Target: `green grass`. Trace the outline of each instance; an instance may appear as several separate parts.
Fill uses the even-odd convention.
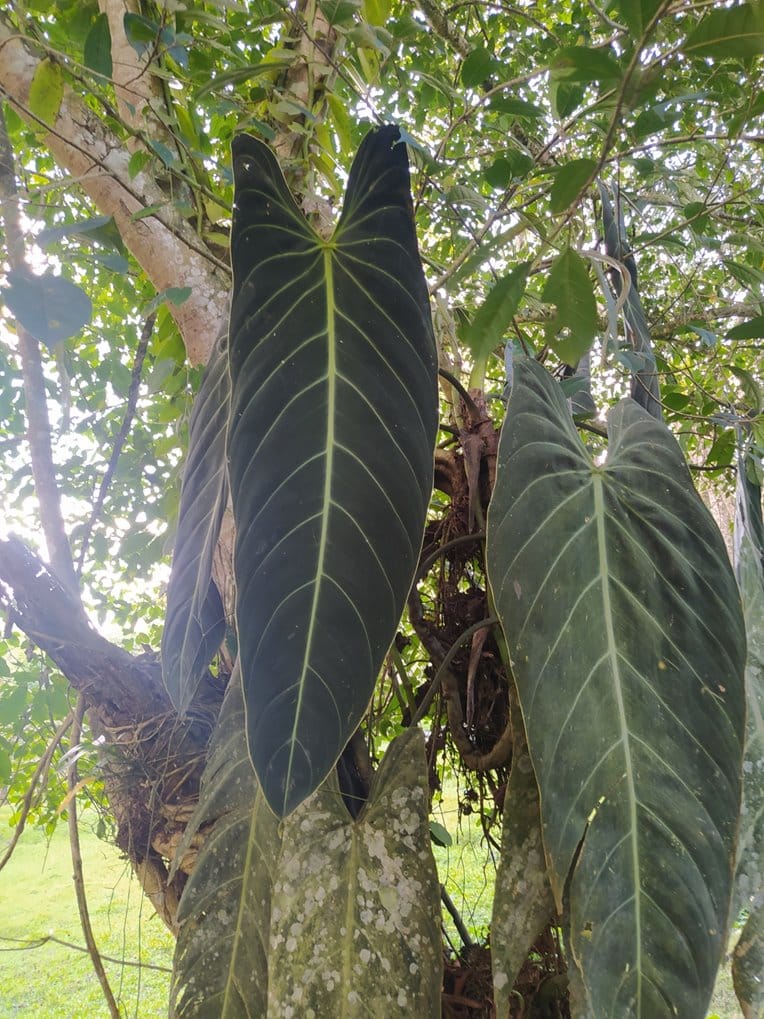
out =
[[[49,841],[39,831],[27,831],[9,864],[0,873],[0,1019],[109,1019],[88,954],[50,941],[37,948],[21,948],[19,943],[52,936],[79,946],[83,944],[73,887],[66,823],[62,823]],[[122,960],[171,967],[173,938],[145,900],[130,869],[117,850],[96,838],[83,823],[81,838],[91,919],[100,953]],[[454,838],[451,848],[434,847],[440,876],[474,938],[484,937],[490,921],[494,868],[475,818],[465,818],[458,825],[456,796],[447,796],[435,816]],[[106,969],[125,1019],[159,1019],[167,1014],[169,973],[107,961]],[[710,1013],[722,1019],[742,1019],[726,966],[720,973]],[[4,843],[8,813],[0,809],[0,848]],[[455,946],[460,943],[452,924],[446,924]]]
[[[8,865],[0,873],[0,1018],[11,1019],[108,1019],[109,1014],[88,954],[51,941],[34,948],[23,948],[23,943],[51,936],[81,947],[84,943],[76,905],[66,822],[61,822],[49,842],[39,831],[27,830]],[[136,879],[116,848],[105,844],[89,831],[85,820],[81,832],[82,852],[91,921],[99,951],[115,959],[171,967],[173,938],[142,895]],[[137,1019],[151,1019],[167,1015],[169,973],[107,961],[107,974],[123,1015]],[[0,848],[8,841],[7,811],[0,811]]]

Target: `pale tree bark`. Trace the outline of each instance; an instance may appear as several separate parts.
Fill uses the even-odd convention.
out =
[[[213,344],[226,320],[230,277],[227,267],[217,259],[173,206],[148,170],[139,171],[132,180],[128,171],[130,151],[68,86],[55,121],[41,136],[40,143],[49,149],[61,168],[70,173],[102,214],[113,216],[123,240],[159,292],[171,287],[191,287],[191,296],[179,306],[170,305],[192,364],[205,364]],[[42,58],[13,28],[0,18],[0,88],[14,108],[25,118],[38,123],[29,109],[29,88]],[[137,221],[134,216],[153,204],[162,206],[156,213]]]
[[[151,137],[162,138],[168,133],[161,121],[153,112],[153,104],[163,100],[159,81],[151,75],[149,66],[151,51],[140,59],[128,41],[124,28],[124,14],[129,13],[140,13],[139,4],[134,0],[99,0],[99,10],[107,16],[111,41],[112,75],[119,115],[123,122],[136,130],[147,132]],[[139,145],[138,139],[134,139],[131,148]]]

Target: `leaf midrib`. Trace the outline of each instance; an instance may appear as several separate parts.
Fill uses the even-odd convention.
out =
[[[312,645],[316,627],[317,610],[324,573],[324,565],[328,536],[328,525],[332,500],[332,482],[335,441],[335,420],[337,369],[336,360],[336,324],[333,263],[333,244],[327,244],[323,249],[324,273],[326,296],[327,396],[324,485],[321,510],[321,530],[319,538],[316,572],[302,667],[297,686],[297,696],[292,733],[290,737],[289,756],[284,785],[284,806],[286,810],[289,787],[293,768],[294,755],[301,718],[306,677],[311,657]]]
[[[637,836],[637,807],[634,774],[629,731],[623,694],[617,643],[613,623],[613,614],[609,578],[609,567],[605,529],[604,477],[599,470],[593,470],[592,477],[597,540],[598,561],[601,583],[603,611],[608,657],[610,661],[625,763],[627,794],[630,825],[630,838],[634,883],[635,937],[635,968],[637,976],[636,999],[636,1016],[641,1015],[642,969],[640,874],[639,848]]]

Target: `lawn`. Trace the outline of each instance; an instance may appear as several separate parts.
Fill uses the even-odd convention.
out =
[[[62,823],[49,841],[39,831],[26,831],[11,861],[0,874],[0,1019],[109,1019],[88,955],[81,951],[50,940],[35,948],[23,948],[23,943],[52,937],[80,947],[83,943],[73,887],[66,825]],[[102,842],[89,830],[85,820],[82,833],[82,848],[91,918],[100,952],[118,961],[105,963],[112,986],[125,1019],[157,1019],[166,1015],[169,972],[146,968],[146,964],[170,969],[174,941],[147,901],[143,900],[136,880],[116,849]],[[493,868],[475,823],[466,818],[458,825],[455,798],[446,798],[438,818],[454,838],[451,848],[434,848],[440,876],[472,935],[480,938],[490,921]],[[727,972],[722,970],[710,1012],[722,1019],[742,1019]],[[6,840],[7,811],[0,810],[0,848]],[[452,925],[447,925],[455,943],[459,944]]]
[[[27,830],[10,861],[0,873],[0,1018],[7,1019],[106,1019],[109,1015],[88,954],[50,940],[35,948],[23,948],[25,942],[52,937],[80,947],[84,943],[77,912],[66,822],[62,822],[49,841],[39,831]],[[81,835],[85,875],[92,927],[101,954],[121,961],[105,963],[109,979],[123,1016],[138,1019],[153,1019],[167,1014],[169,973],[132,965],[138,962],[170,969],[174,940],[142,895],[138,883],[117,850],[98,839],[88,828],[84,819]],[[7,811],[0,811],[0,848],[7,841]]]

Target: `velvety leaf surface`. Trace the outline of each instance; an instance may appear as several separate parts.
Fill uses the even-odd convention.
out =
[[[244,724],[244,710],[239,673],[233,672],[202,780],[199,804],[176,855],[176,865],[190,848],[199,827],[215,824],[206,837],[182,897],[178,913],[180,927],[176,946],[170,1015],[175,1019],[260,1019],[266,1015],[269,931],[272,881],[280,849],[279,823],[267,804],[258,786],[247,751]]]
[[[182,484],[178,525],[171,576],[168,587],[166,620],[162,640],[162,661],[164,682],[175,705],[182,711],[190,705],[200,682],[225,635],[226,622],[222,600],[212,576],[212,565],[228,494],[225,457],[225,441],[230,389],[227,361],[226,339],[218,340],[209,362],[191,415],[188,456]]]
[[[438,878],[429,840],[427,771],[422,734],[417,729],[405,731],[390,746],[374,780],[368,804],[356,821],[352,821],[345,807],[334,775],[289,817],[284,827],[283,848],[272,899],[268,1019],[356,1019],[361,1016],[414,1016],[418,1019],[440,1019],[442,967]]]
[[[735,569],[742,596],[748,645],[746,684],[748,712],[743,781],[743,802],[739,838],[739,849],[735,877],[735,891],[730,919],[734,922],[742,908],[750,913],[735,949],[732,965],[734,984],[744,1015],[754,1017],[764,1013],[764,846],[764,548],[761,506],[761,489],[746,478],[745,463],[739,465],[735,530]]]
[[[428,300],[414,232],[405,146],[395,143],[399,129],[387,126],[366,136],[351,170],[343,213],[331,239],[323,241],[302,216],[268,147],[245,135],[234,141],[235,207],[232,241],[234,276],[230,356],[232,400],[228,450],[237,540],[235,558],[238,627],[250,753],[268,802],[281,815],[289,812],[324,780],[366,709],[376,676],[393,637],[416,565],[432,483],[432,457],[437,419],[436,362]]]
[[[488,567],[496,604],[509,643],[531,755],[540,790],[543,832],[553,890],[559,905],[567,893],[571,927],[570,947],[597,1017],[704,1017],[724,943],[739,799],[744,717],[743,671],[745,642],[739,598],[721,535],[695,491],[678,446],[666,428],[628,398],[609,413],[610,446],[605,464],[596,465],[579,439],[561,389],[537,363],[523,359],[515,365],[515,378],[500,445],[497,481],[488,519]]]

